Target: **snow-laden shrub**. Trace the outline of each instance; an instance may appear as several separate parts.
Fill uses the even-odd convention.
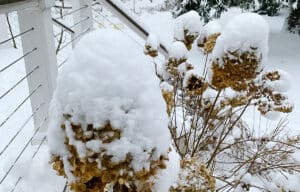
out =
[[[184,22],[175,27],[175,42],[169,46],[169,55],[162,67],[161,74],[157,74],[161,81],[161,89],[168,107],[169,121],[169,128],[176,149],[181,157],[181,168],[177,184],[170,191],[184,192],[193,191],[197,192],[208,191],[234,191],[238,192],[247,191],[288,191],[294,189],[288,178],[300,176],[300,166],[298,161],[294,160],[295,152],[299,149],[300,137],[290,135],[285,132],[286,121],[282,120],[273,128],[269,127],[268,134],[256,134],[256,129],[249,126],[247,110],[253,108],[254,112],[267,118],[272,119],[279,115],[291,113],[293,106],[286,95],[289,85],[288,76],[283,70],[266,70],[267,60],[269,31],[267,22],[259,15],[252,13],[245,13],[237,16],[233,19],[222,29],[218,23],[214,21],[207,24],[199,31],[198,37],[186,44],[183,39],[178,38],[178,31],[190,30]],[[190,50],[194,47],[199,50],[205,63],[195,65],[189,61]],[[273,180],[274,176],[280,178],[280,182]]]
[[[162,192],[167,191],[171,183],[176,179],[178,162],[176,160],[176,155],[172,155],[172,159],[169,158],[171,142],[168,127],[168,119],[165,104],[159,88],[159,83],[145,57],[135,43],[125,35],[118,31],[105,29],[93,32],[82,38],[69,61],[63,68],[58,79],[58,85],[51,104],[50,121],[48,137],[50,149],[52,156],[51,163],[58,174],[66,178],[72,191],[81,192],[99,192],[107,190],[120,191],[156,191]]]
[[[197,39],[197,38],[199,34],[199,30],[201,25],[199,21],[200,21],[200,17],[198,13],[195,11],[191,11],[187,13],[182,15],[177,18],[176,18],[175,22],[174,37],[176,41],[182,41],[186,46],[189,51],[192,47],[191,47],[195,39]]]
[[[216,42],[216,40],[221,33],[221,26],[218,22],[214,21],[209,21],[201,30],[200,35],[197,41],[197,44],[198,46],[203,52],[210,53],[212,52]]]
[[[150,34],[145,45],[144,53],[149,56],[154,57],[158,56],[158,50],[160,42],[159,43],[158,37],[154,34]]]
[[[248,81],[254,80],[257,75],[261,72],[263,59],[267,58],[268,47],[268,35],[269,31],[267,22],[260,16],[255,14],[248,13],[242,14],[232,19],[227,25],[217,40],[214,48],[212,54],[213,59],[212,64],[212,85],[219,89],[223,89],[227,87],[230,87],[238,91],[247,89]]]

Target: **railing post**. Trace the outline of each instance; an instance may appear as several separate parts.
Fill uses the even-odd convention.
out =
[[[85,30],[88,29],[92,29],[93,25],[93,20],[92,5],[93,1],[91,0],[71,0],[73,10],[79,10],[74,13],[73,16],[74,23],[80,22],[80,24],[78,24],[75,28],[75,36],[81,33]],[[81,22],[79,21],[83,21]]]
[[[8,27],[5,15],[4,14],[0,14],[0,27],[1,25],[0,30],[0,43],[2,40],[6,40],[9,36],[8,31]],[[8,43],[5,43],[1,45],[0,44],[0,48],[6,48],[11,47],[10,44],[10,42],[6,42]]]
[[[49,104],[56,85],[57,71],[58,71],[55,51],[55,47],[53,35],[53,27],[50,9],[54,2],[53,0],[38,0],[39,7],[18,11],[18,15],[20,31],[25,31],[31,28],[34,30],[22,37],[22,42],[23,52],[25,53],[30,50],[36,49],[37,50],[25,58],[25,67],[27,73],[31,71],[38,66],[40,67],[31,75],[26,79],[28,80],[29,92],[35,89],[41,85],[41,87],[30,97],[32,109],[33,110],[40,107],[34,118],[35,129],[41,126],[40,131],[46,131],[47,127]]]

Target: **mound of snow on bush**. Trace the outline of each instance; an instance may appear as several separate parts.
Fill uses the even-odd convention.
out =
[[[100,127],[106,124],[108,119],[112,127],[116,127],[122,131],[122,139],[106,144],[99,142],[94,142],[95,146],[88,146],[84,142],[80,147],[80,152],[84,155],[87,148],[97,150],[101,145],[106,149],[108,154],[112,154],[115,161],[119,161],[126,158],[126,154],[130,153],[133,157],[132,165],[136,170],[140,170],[144,168],[148,169],[150,154],[146,155],[142,152],[155,148],[155,153],[151,158],[157,158],[162,154],[168,155],[168,151],[171,144],[170,134],[168,128],[168,117],[166,111],[166,105],[163,99],[159,86],[159,81],[156,77],[153,68],[144,54],[142,48],[121,32],[116,30],[108,29],[103,29],[86,35],[77,45],[71,58],[61,71],[58,80],[58,85],[51,104],[49,129],[48,133],[48,137],[51,153],[57,155],[67,158],[69,154],[64,144],[65,140],[65,134],[60,127],[63,122],[63,115],[67,114],[71,115],[71,122],[83,125],[92,124],[96,127]],[[176,169],[166,169],[164,171],[169,173],[162,173],[167,180],[163,185],[155,185],[156,191],[161,191],[158,186],[162,186],[165,189],[177,179],[169,180],[167,175],[177,175]],[[180,162],[169,160],[176,164],[166,166],[177,167]]]

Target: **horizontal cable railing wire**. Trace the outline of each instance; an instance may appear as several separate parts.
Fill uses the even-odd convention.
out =
[[[40,150],[41,147],[46,140],[46,136],[45,136],[40,143],[33,155],[31,159],[33,160],[36,156]],[[16,189],[18,185],[23,178],[24,177],[19,177],[14,186],[11,190],[10,192],[14,192]],[[63,188],[62,192],[66,192],[67,188],[68,182],[66,182]]]
[[[33,160],[40,150],[41,147],[46,140],[46,136],[44,136],[42,140],[38,146],[36,150],[32,156],[31,159]],[[23,178],[24,177],[19,177],[14,186],[13,189],[12,188],[10,192],[14,192],[20,182]]]
[[[31,158],[33,160],[40,150],[41,147],[46,140],[46,136],[45,135],[35,151]],[[15,184],[13,188],[10,192],[14,192],[20,182],[23,178],[24,177],[19,177]]]
[[[59,64],[58,63],[58,68],[61,68],[68,60],[68,58],[66,58],[66,59]]]
[[[67,26],[62,23],[58,24],[64,29],[58,33],[53,36],[56,37],[60,35],[61,35],[62,32],[66,32],[67,31],[74,34],[75,32],[73,30],[74,27],[89,19],[89,17],[86,17],[81,20],[68,27],[69,26]]]
[[[65,25],[65,24],[61,22],[56,19],[52,18],[52,21],[56,24],[61,28],[63,28],[63,30],[53,36],[55,37],[59,36],[61,33],[66,31],[73,34],[74,33],[76,33],[71,29],[72,28]]]
[[[21,60],[24,59],[24,58],[37,50],[37,48],[32,49],[31,51],[29,51],[17,59],[13,61],[13,62],[1,69],[0,68],[0,73],[3,72],[12,66],[17,63]]]
[[[109,22],[110,24],[115,26],[116,24],[112,21],[106,16],[104,15],[96,9],[94,8],[91,9],[95,12],[93,13],[95,13],[101,17],[105,20]],[[139,46],[143,49],[144,49],[144,45],[139,42],[125,31],[123,29],[119,28],[119,30],[125,34],[127,36]],[[158,60],[163,63],[164,62],[161,58],[157,57]],[[95,19],[92,19],[99,24],[101,24],[100,22]],[[98,1],[97,3],[93,4],[94,5],[99,5]]]
[[[22,177],[19,177],[14,186],[14,188],[9,192],[14,192],[17,186],[22,179]]]
[[[37,149],[32,156],[32,159],[37,155],[41,147],[44,143],[45,142],[47,137],[45,136],[44,136],[41,141],[37,148]]]
[[[2,99],[14,89],[21,83],[34,73],[38,68],[39,70],[39,66],[36,66],[35,68],[28,73],[23,77],[16,83],[3,94],[0,96],[0,99]]]
[[[79,11],[88,7],[88,5],[85,5],[77,9],[71,11],[61,16],[54,18],[57,19],[61,19],[67,16],[75,13]]]
[[[19,134],[26,126],[34,116],[44,104],[45,103],[43,103],[39,105],[33,112],[25,121],[14,135],[1,151],[0,153],[0,157],[3,153],[4,155],[4,153],[13,142]]]
[[[15,166],[17,162],[18,162],[20,158],[23,154],[26,149],[27,149],[29,145],[33,140],[39,131],[40,129],[44,124],[47,120],[46,118],[37,129],[36,129],[31,137],[24,146],[21,151],[18,155],[16,159],[15,159],[13,163],[5,173],[3,177],[1,178],[0,183],[1,184],[3,183],[9,174]]]
[[[110,24],[115,26],[116,24],[112,21],[97,10],[93,8],[93,10],[96,14],[100,16],[104,19],[110,23]],[[119,28],[119,30],[125,34],[139,46],[143,48],[145,46],[143,45],[133,38],[123,30]],[[98,22],[97,19],[96,22]]]
[[[107,21],[112,25],[116,25],[116,24],[104,15],[97,10],[98,9],[93,8],[92,9],[96,14],[100,16]],[[142,48],[144,48],[144,45],[143,45],[135,39],[130,35],[120,28],[118,29],[122,32],[127,36],[139,46]],[[98,3],[96,3],[93,5],[98,5]],[[98,21],[94,19],[97,23]]]
[[[60,51],[67,47],[69,45],[80,37],[86,33],[91,29],[89,28],[86,29],[82,32],[76,36],[70,41],[65,44],[64,43],[64,47],[63,45],[59,50]]]
[[[0,45],[8,42],[16,38],[26,34],[27,33],[34,30],[33,26],[32,28],[29,29],[25,31],[13,36],[10,38],[0,42]]]
[[[41,84],[37,86],[24,100],[10,113],[0,125],[0,129],[16,112],[24,105],[25,102],[29,100],[32,95],[39,89],[43,86]]]

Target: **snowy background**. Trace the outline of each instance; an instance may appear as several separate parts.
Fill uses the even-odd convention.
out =
[[[57,176],[48,163],[49,158],[47,145],[33,145],[29,142],[30,146],[22,153],[23,148],[30,140],[34,130],[31,116],[32,112],[29,100],[18,110],[15,113],[14,110],[28,95],[27,81],[23,81],[14,89],[6,94],[7,91],[26,75],[23,61],[20,61],[8,69],[0,73],[0,96],[5,95],[0,100],[0,123],[5,122],[0,128],[0,179],[7,178],[0,182],[0,192],[16,191],[21,192],[58,192],[63,191],[65,184],[65,180]],[[300,37],[287,32],[284,29],[286,15],[284,11],[278,16],[274,17],[264,16],[270,27],[269,43],[268,64],[265,68],[272,69],[280,68],[290,73],[291,87],[289,92],[289,96],[294,103],[294,110],[289,116],[289,131],[299,135],[300,131],[300,99],[300,92],[299,88],[300,76]],[[162,42],[167,46],[171,44],[173,35],[174,19],[171,12],[159,10],[164,0],[154,0],[151,2],[148,0],[138,0],[136,1],[126,1],[124,5],[135,14],[137,18],[150,28],[152,33],[157,34]],[[108,11],[103,9],[100,15],[95,13],[95,28],[111,28],[115,30],[119,30],[130,37],[138,46],[143,47],[144,42]],[[0,70],[22,55],[22,51],[20,47],[20,40],[17,39],[18,49],[3,47],[0,48]],[[256,128],[255,124],[262,124],[266,128],[260,132],[267,131],[267,128],[276,122],[267,120],[249,110],[248,113],[248,124]],[[235,15],[241,12],[239,9],[231,9],[226,14],[225,12],[219,21],[223,26]],[[190,59],[192,63],[201,65],[204,59],[197,53],[190,52]],[[16,15],[12,14],[11,19],[14,31],[17,35],[18,31],[18,25]],[[70,47],[69,50],[62,53],[57,60],[62,61],[70,54]],[[39,135],[36,138],[40,139],[44,137]],[[6,176],[7,171],[12,169],[10,173]],[[9,116],[12,116],[7,120],[5,119]],[[22,154],[19,158],[20,151]],[[25,126],[22,125],[26,122]]]

